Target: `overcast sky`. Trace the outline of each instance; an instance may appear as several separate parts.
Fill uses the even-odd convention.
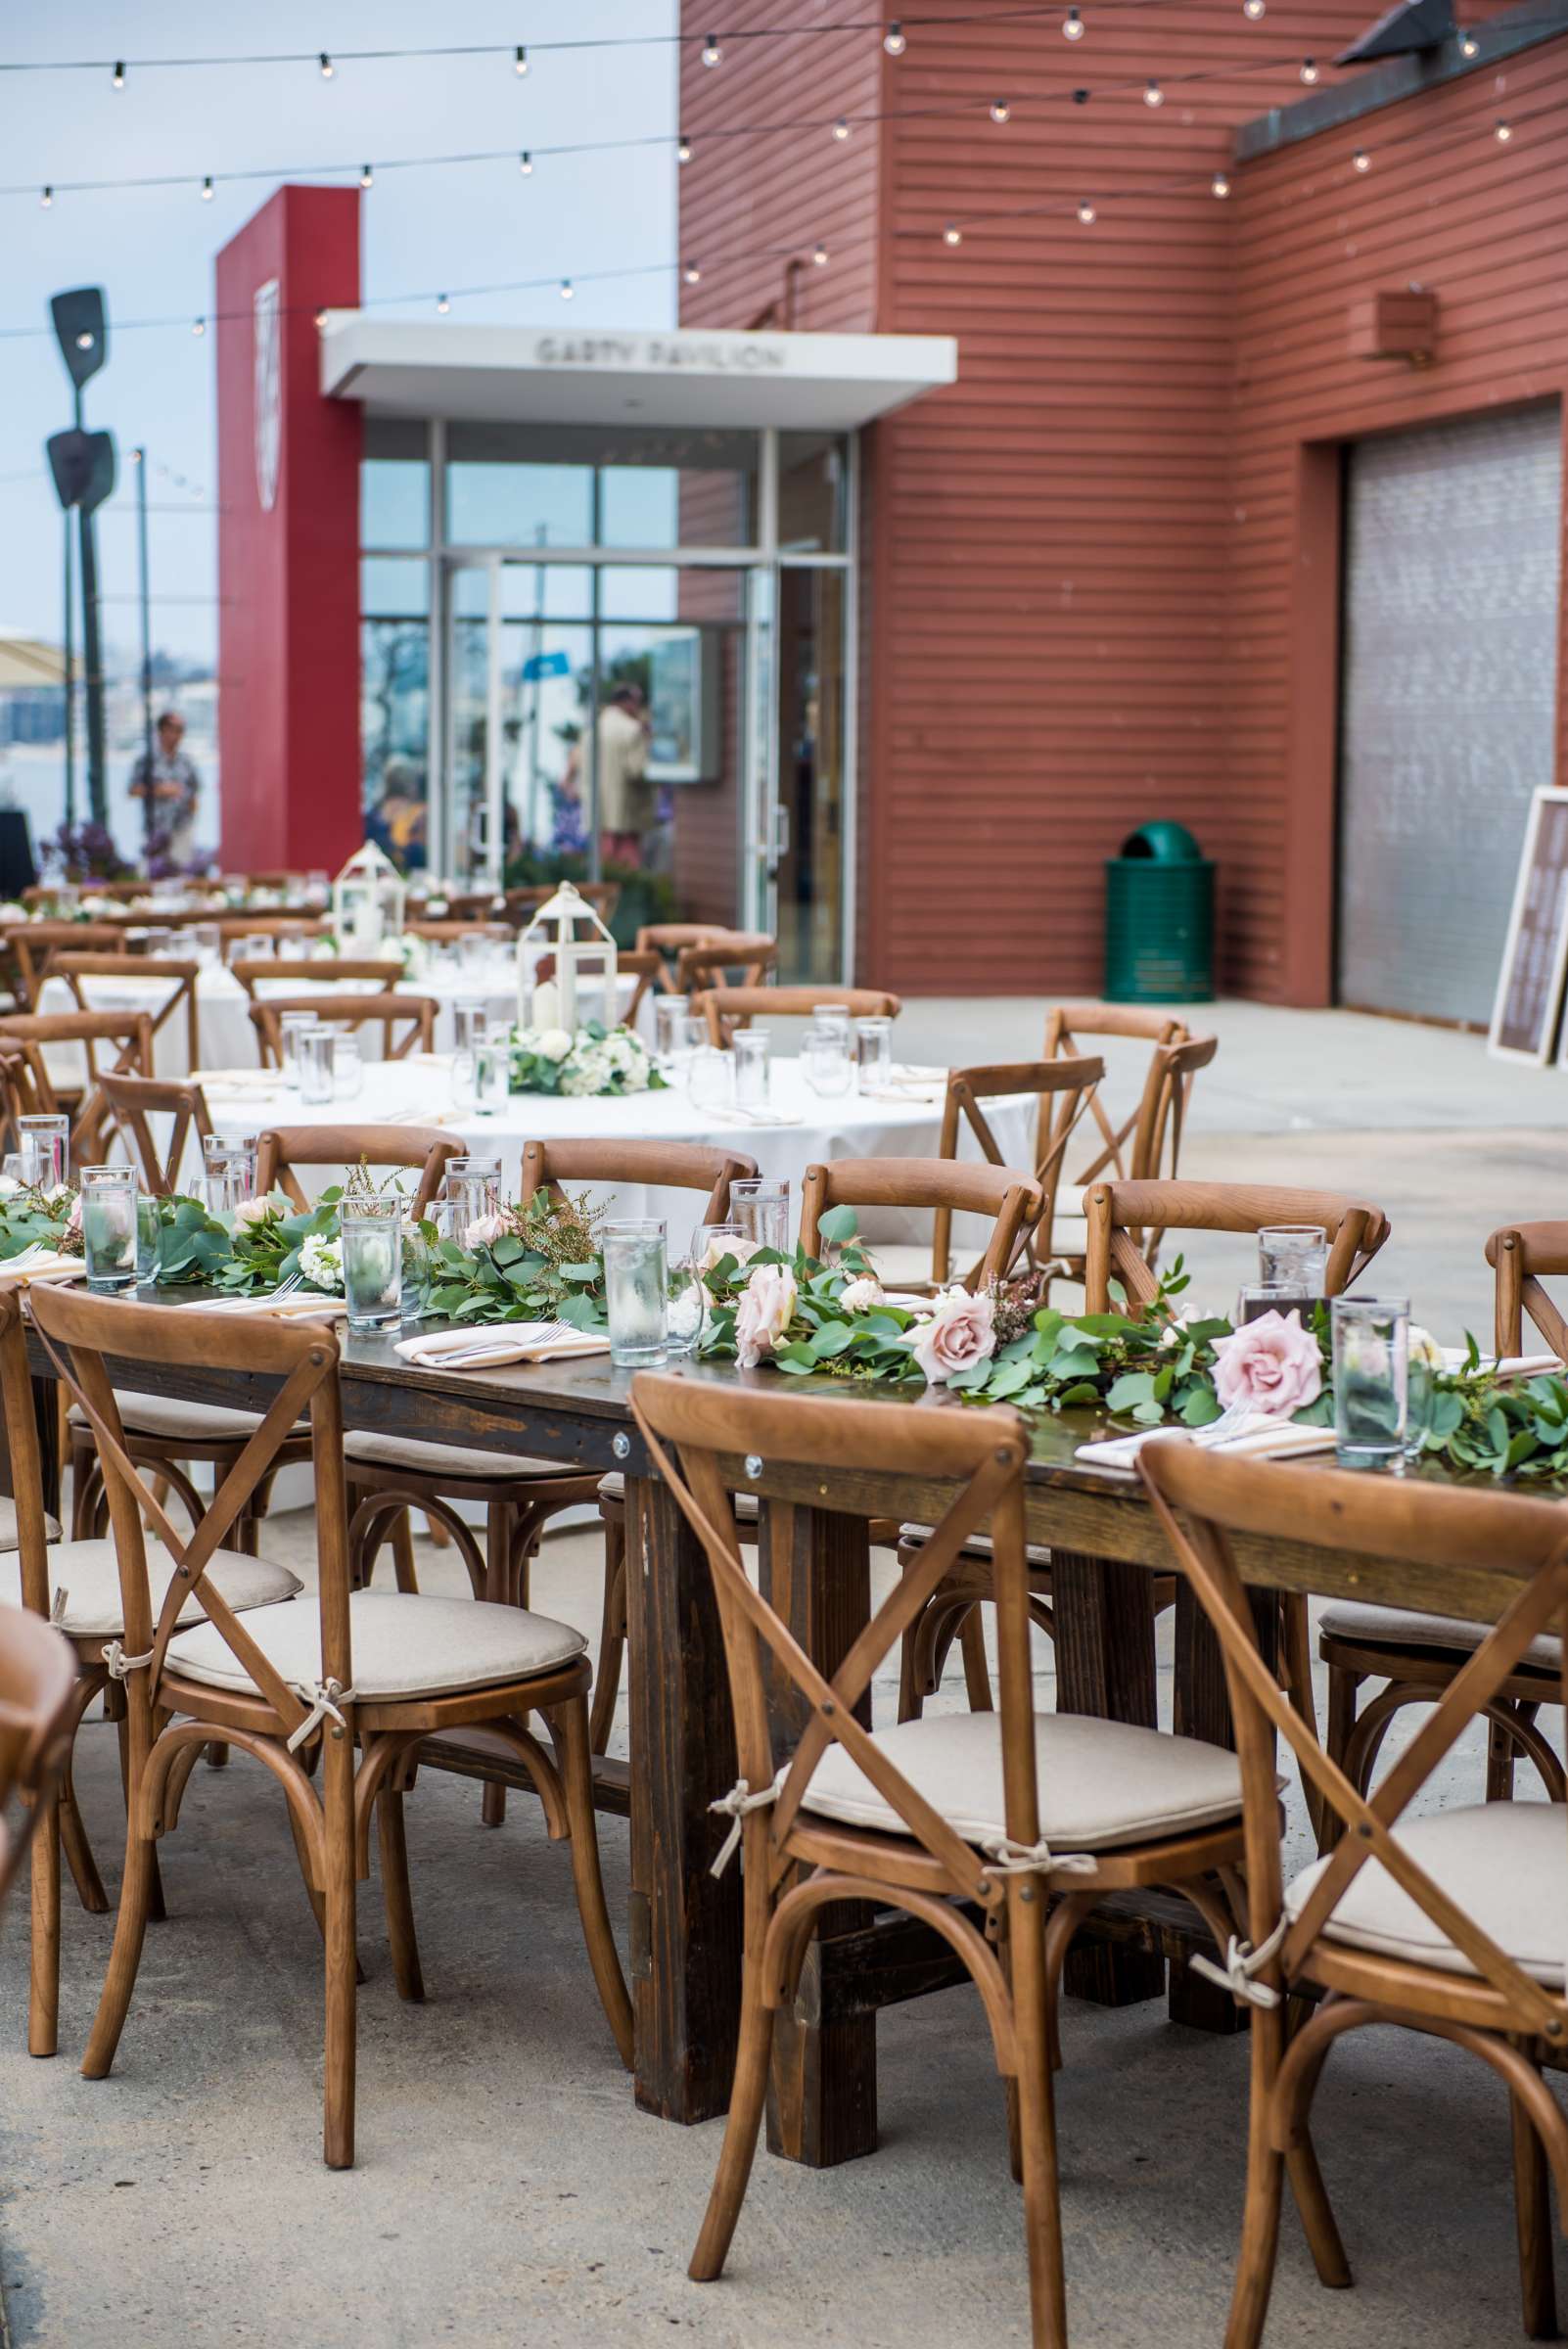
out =
[[[426,0],[275,0],[259,13],[182,0],[139,0],[136,8],[80,0],[69,10],[8,11],[0,58],[17,61],[127,57],[126,87],[114,91],[110,71],[0,74],[0,182],[26,192],[0,196],[0,329],[42,328],[26,339],[0,338],[0,627],[59,639],[61,523],[41,452],[47,435],[70,423],[69,388],[47,319],[49,296],[72,285],[102,284],[110,305],[111,361],[87,391],[87,423],[116,433],[122,484],[99,530],[106,598],[135,595],[135,533],[124,451],[145,439],[153,466],[150,490],[152,521],[153,590],[156,610],[155,643],[186,658],[213,656],[214,516],[214,486],[213,339],[193,337],[189,321],[210,306],[212,256],[283,178],[311,179],[324,165],[664,133],[674,131],[675,52],[669,46],[532,55],[526,78],[516,76],[509,48],[520,38],[610,37],[673,30],[677,0],[581,0],[568,13],[531,0],[466,0],[462,8],[433,9]],[[674,318],[675,287],[669,273],[595,287],[591,272],[674,259],[675,162],[667,149],[545,161],[525,181],[513,161],[381,173],[364,199],[364,292],[376,298],[449,287],[454,320],[557,321],[560,298],[547,291],[463,302],[459,289],[539,274],[577,280],[573,325],[661,325]],[[329,81],[313,64],[137,70],[137,58],[425,45],[443,41],[508,44],[506,57],[338,64]],[[58,194],[48,210],[38,201],[43,184],[165,172],[193,175],[181,189]],[[105,618],[111,644],[135,651],[135,604],[111,600]],[[260,174],[201,201],[200,177],[229,169]],[[172,326],[131,328],[144,318],[174,318]]]

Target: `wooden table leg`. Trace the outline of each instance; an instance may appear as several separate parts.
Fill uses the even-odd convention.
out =
[[[776,2015],[767,2109],[769,2150],[813,2167],[826,2167],[874,2150],[877,2142],[875,2013],[823,2023],[803,2022],[792,2009]],[[870,1616],[869,1554],[866,1520],[775,1502],[764,1505],[761,1533],[761,1589],[820,1671],[830,1677]],[[836,1937],[862,1931],[871,1914],[865,1904],[842,1903],[823,1910],[807,1970],[823,1966]],[[777,1727],[774,1746],[781,1758],[799,1736],[805,1714],[799,1691],[770,1673],[769,1685]],[[856,1710],[858,1719],[870,1726],[869,1692]]]
[[[739,1867],[716,1879],[709,1872],[724,1829],[708,1805],[732,1786],[736,1773],[734,1734],[718,1615],[705,1555],[663,1483],[627,1477],[627,1671],[629,1702],[631,1854],[631,1972],[636,2033],[635,2093],[638,2107],[669,2120],[695,2124],[727,2110],[738,2028],[742,1935]]]
[[[1173,1725],[1176,1732],[1231,1749],[1235,1741],[1220,1644],[1189,1585],[1183,1579],[1177,1583]],[[1221,2035],[1232,2035],[1248,2027],[1249,2013],[1227,1991],[1191,1972],[1186,1964],[1174,1958],[1170,1969],[1169,2011],[1172,2020]],[[1262,1656],[1271,1666],[1277,1661],[1279,1603],[1273,1590],[1255,1589],[1248,1592]]]
[[[1058,1710],[1154,1727],[1158,1722],[1151,1576],[1141,1567],[1062,1550],[1052,1544],[1051,1561]],[[1163,1958],[1084,1937],[1069,1954],[1063,1980],[1068,1993],[1112,2006],[1162,1997],[1166,1986]]]

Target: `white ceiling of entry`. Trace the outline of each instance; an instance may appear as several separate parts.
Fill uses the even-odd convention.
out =
[[[850,430],[957,379],[957,345],[954,338],[684,330],[560,330],[373,319],[360,310],[328,312],[321,329],[321,388],[325,395],[360,402],[369,414],[544,424],[674,426],[724,429]]]

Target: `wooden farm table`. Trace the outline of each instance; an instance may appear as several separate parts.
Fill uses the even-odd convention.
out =
[[[628,1679],[631,1765],[599,1765],[599,1803],[631,1816],[630,1931],[638,2105],[666,2119],[696,2123],[726,2108],[738,2016],[741,1930],[739,1868],[715,1880],[709,1869],[724,1829],[708,1806],[734,1782],[735,1755],[718,1619],[702,1551],[662,1483],[653,1479],[627,1405],[629,1378],[607,1360],[462,1374],[410,1369],[384,1339],[344,1338],[344,1420],[354,1427],[625,1472],[628,1506],[640,1515],[642,1570],[628,1584]],[[1141,1487],[1130,1472],[1079,1463],[1075,1448],[1098,1427],[1088,1413],[1038,1422],[1028,1478],[1028,1539],[1051,1546],[1058,1708],[1153,1726],[1157,1718],[1150,1573],[1172,1566]],[[821,2166],[873,2149],[876,2141],[875,2018],[879,2008],[961,1978],[943,1942],[910,1918],[859,1909],[810,1951],[794,2013],[778,2017],[768,2135],[774,2150]],[[760,1494],[761,1585],[822,1672],[834,1672],[870,1611],[866,1515],[934,1521],[953,1496],[941,1482],[773,1465],[752,1478],[737,1457],[731,1481]],[[1235,1543],[1267,1641],[1277,1610],[1269,1590],[1315,1591],[1495,1621],[1512,1592],[1511,1579],[1483,1560],[1466,1570],[1424,1569],[1313,1546],[1311,1461],[1280,1470],[1302,1478],[1302,1539],[1283,1544]],[[1080,1994],[1117,2003],[1162,1995],[1169,1961],[1173,2013],[1217,2030],[1236,2027],[1232,2002],[1188,1973],[1183,1958],[1207,1939],[1180,1902],[1155,1894],[1115,1896],[1093,1919],[1068,1984]],[[1229,1743],[1229,1722],[1218,1650],[1182,1585],[1177,1601],[1175,1718],[1178,1729]],[[239,1371],[219,1375],[115,1363],[115,1382],[200,1402],[264,1408],[272,1382]],[[440,1765],[523,1784],[493,1753],[447,1745]],[[772,1385],[767,1373],[698,1364],[688,1376]],[[844,1393],[827,1378],[797,1382],[812,1393]],[[918,1407],[963,1407],[930,1396]]]

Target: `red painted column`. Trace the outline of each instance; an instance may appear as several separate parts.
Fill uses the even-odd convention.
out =
[[[219,751],[222,774],[221,853],[225,871],[339,866],[361,842],[358,601],[360,413],[357,405],[322,396],[316,311],[358,306],[359,289],[359,191],[285,185],[218,253],[215,268],[219,535]]]

